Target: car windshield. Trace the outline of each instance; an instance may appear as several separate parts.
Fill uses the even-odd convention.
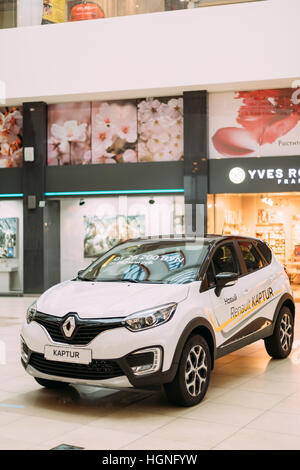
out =
[[[179,240],[167,241],[155,241],[151,240],[143,241],[126,242],[115,247],[97,260],[85,270],[79,274],[78,279],[83,281],[104,282],[127,282],[150,283],[185,284],[197,280],[197,275],[208,252],[209,247],[209,243],[206,239],[192,241]]]

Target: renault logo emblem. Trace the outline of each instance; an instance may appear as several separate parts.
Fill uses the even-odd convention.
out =
[[[64,323],[63,322],[62,329],[64,334],[66,338],[71,338],[74,332],[76,327],[76,323],[74,315],[70,317],[68,317]]]

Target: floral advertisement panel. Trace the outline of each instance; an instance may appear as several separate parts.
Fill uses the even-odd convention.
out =
[[[62,165],[111,164],[124,163],[174,161],[183,159],[184,148],[183,143],[183,99],[179,97],[169,98],[151,98],[140,100],[103,101],[49,105],[48,120],[48,166]]]
[[[144,215],[128,216],[119,215],[117,216],[106,216],[102,217],[94,216],[85,216],[84,219],[85,228],[84,247],[84,258],[90,258],[97,257],[110,249],[120,241],[124,241],[128,239],[141,237],[145,236],[146,230],[146,223]]]
[[[2,107],[0,110],[0,168],[22,167],[23,163],[23,145],[22,141],[23,137],[23,124],[22,107]]]
[[[183,98],[179,97],[172,97],[170,98],[151,98],[140,100],[138,104],[138,160],[141,162],[149,162],[174,161],[183,159],[184,152],[183,139]]]
[[[84,102],[80,103],[69,103],[49,105],[48,114],[48,165],[51,166],[75,165],[90,164],[92,159],[91,154],[91,106],[89,102]]]
[[[210,158],[259,157],[285,156],[300,155],[300,89],[290,88],[276,89],[227,93],[214,93],[210,95],[209,102],[210,115],[209,120],[209,146]]]
[[[17,241],[18,219],[16,218],[0,218],[0,258],[16,258],[17,254],[16,251],[17,245]]]
[[[92,102],[92,164],[98,164],[103,163],[107,164],[126,163],[134,163],[138,161],[137,152],[137,115],[136,100],[130,101]]]

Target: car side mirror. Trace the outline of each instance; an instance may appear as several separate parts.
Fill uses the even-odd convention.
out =
[[[234,286],[238,279],[238,274],[234,273],[227,272],[223,272],[216,275],[216,286],[215,293],[217,297],[219,297],[221,293],[221,291],[226,287]]]
[[[79,271],[77,275],[77,277],[79,277],[80,278],[82,273],[86,270],[83,269]]]

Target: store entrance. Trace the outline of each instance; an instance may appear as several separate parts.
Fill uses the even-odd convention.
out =
[[[239,194],[222,194],[208,195],[208,233],[218,233],[226,235],[243,235],[257,237],[267,242],[273,250],[279,262],[285,265],[287,269],[293,289],[300,291],[300,193],[296,192],[294,193]]]

